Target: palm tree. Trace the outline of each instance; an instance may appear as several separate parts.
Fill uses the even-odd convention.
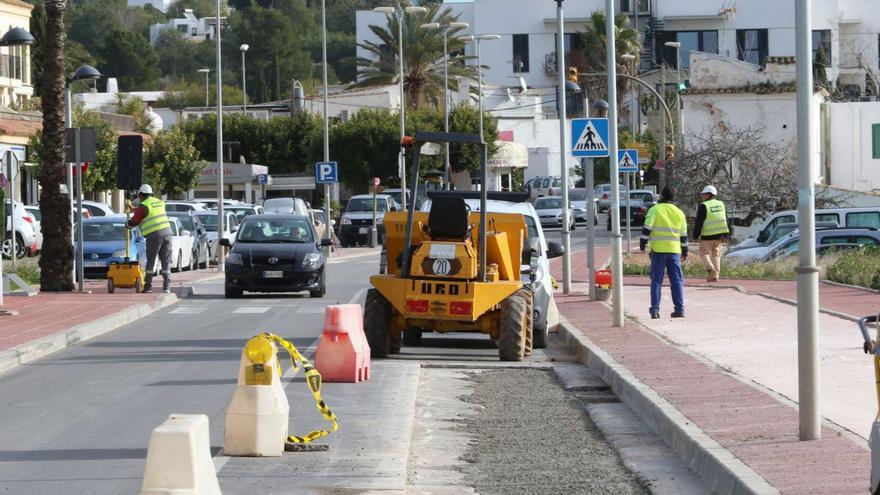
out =
[[[65,0],[45,0],[46,24],[43,51],[41,89],[43,119],[40,179],[42,190],[40,204],[43,228],[52,235],[46,235],[39,263],[41,271],[40,284],[42,291],[73,291],[73,281],[71,275],[73,267],[73,253],[71,244],[70,210],[67,196],[59,189],[65,182],[66,171],[64,146],[65,142],[64,96],[65,78],[64,72]]]
[[[571,65],[577,66],[582,72],[587,69],[591,72],[605,72],[607,67],[606,50],[606,19],[604,11],[594,11],[591,15],[591,20],[586,31],[580,33],[582,48],[572,54]],[[634,64],[638,66],[640,53],[642,48],[639,38],[639,32],[629,26],[629,20],[626,15],[618,14],[615,18],[615,40],[617,73],[630,73],[630,63],[624,62],[623,55],[631,55],[635,57]],[[603,77],[588,77],[585,82],[591,100],[602,98],[607,100],[607,79]],[[629,86],[626,80],[618,77],[617,88],[618,95],[623,95]]]
[[[443,31],[421,28],[422,24],[437,22],[442,25],[457,21],[459,16],[453,16],[449,7],[440,12],[441,4],[434,4],[423,14],[405,14],[403,28],[404,62],[404,93],[409,107],[415,108],[428,103],[436,105],[443,100],[444,72]],[[356,63],[359,68],[359,81],[350,87],[368,87],[395,84],[399,82],[399,68],[397,60],[399,41],[398,17],[389,14],[386,27],[371,25],[370,29],[380,39],[380,43],[366,42],[358,45],[372,54],[372,58],[358,57]],[[452,28],[447,34],[449,56],[449,89],[457,90],[457,76],[476,80],[477,68],[464,63],[471,58],[464,55],[465,38],[459,37],[463,28]]]

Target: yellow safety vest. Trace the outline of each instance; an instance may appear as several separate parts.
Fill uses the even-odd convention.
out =
[[[710,199],[702,203],[706,208],[706,217],[703,223],[701,232],[701,236],[712,236],[722,234],[729,234],[726,215],[726,211],[724,203],[716,199]]]
[[[651,252],[680,254],[682,251],[681,247],[682,237],[687,237],[687,225],[684,213],[677,207],[670,203],[657,203],[649,209],[645,222],[645,228],[650,230],[649,241]]]
[[[163,229],[170,228],[170,222],[165,212],[165,203],[161,200],[151,196],[143,200],[141,204],[147,208],[147,215],[140,224],[141,231],[144,236]]]

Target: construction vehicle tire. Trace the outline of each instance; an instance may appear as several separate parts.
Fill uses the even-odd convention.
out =
[[[521,289],[501,302],[501,316],[499,337],[497,341],[501,361],[519,361],[523,359],[526,349],[526,339],[528,331],[530,304],[530,294],[527,294],[528,289]]]
[[[388,300],[376,289],[369,289],[367,292],[364,309],[364,330],[371,352],[371,357],[376,357],[383,358],[388,356],[391,346],[390,326],[391,314],[391,306]]]
[[[526,291],[528,300],[529,300],[527,314],[526,332],[525,341],[525,356],[530,356],[534,348],[534,337],[533,314],[533,293],[530,291]]]
[[[401,343],[402,341],[400,333],[392,332],[389,335],[389,354],[400,354],[401,348]]]

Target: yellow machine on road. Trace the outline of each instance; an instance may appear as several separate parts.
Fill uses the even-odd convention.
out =
[[[107,279],[107,287],[108,293],[114,293],[116,288],[134,288],[136,293],[142,292],[144,284],[144,271],[139,262],[136,255],[133,261],[132,259],[130,249],[131,229],[125,228],[125,261],[121,262],[111,262],[108,268]],[[126,223],[130,216],[131,206],[127,201],[126,208]]]
[[[441,333],[457,331],[486,333],[496,342],[501,360],[518,362],[531,350],[532,324],[532,291],[520,281],[520,263],[527,231],[521,214],[486,213],[487,193],[482,191],[480,212],[472,214],[462,196],[433,193],[430,213],[416,212],[414,203],[409,205],[409,211],[387,213],[384,218],[388,266],[386,274],[371,277],[372,288],[367,293],[364,315],[364,328],[373,356],[383,357],[398,352],[404,332],[436,331]],[[419,133],[404,145],[414,148],[413,183],[418,183],[421,146],[426,143],[463,143],[481,146],[482,184],[486,184],[486,148],[478,135],[450,133]]]

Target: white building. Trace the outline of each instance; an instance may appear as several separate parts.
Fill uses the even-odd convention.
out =
[[[852,191],[869,192],[880,192],[880,103],[869,103],[832,103],[827,106],[827,125],[823,128],[829,155],[827,184]]]
[[[216,23],[216,17],[204,17],[200,19],[196,17],[191,9],[185,9],[183,18],[172,19],[165,23],[158,23],[150,26],[149,33],[149,40],[150,44],[155,45],[161,32],[165,30],[176,30],[186,39],[197,42],[209,40],[213,39],[215,35]],[[225,18],[221,18],[221,23],[225,22]]]

